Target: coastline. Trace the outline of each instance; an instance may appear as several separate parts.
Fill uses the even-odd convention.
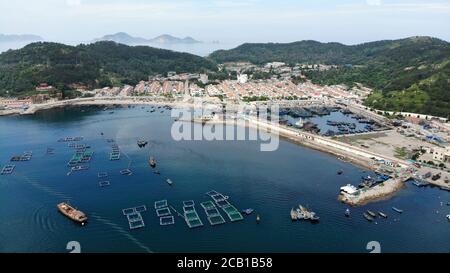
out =
[[[228,125],[249,127],[255,129],[262,129],[266,132],[271,134],[275,133],[281,137],[298,145],[300,145],[335,156],[338,159],[369,170],[377,170],[374,159],[381,159],[393,162],[397,162],[401,167],[406,168],[411,167],[410,163],[402,160],[371,152],[351,145],[313,134],[301,131],[297,131],[285,126],[264,121],[249,117],[245,117],[237,120],[208,120],[204,124],[224,124]],[[31,115],[37,112],[54,108],[58,108],[72,106],[109,105],[149,105],[179,107],[177,108],[188,107],[195,108],[204,106],[201,104],[197,104],[190,100],[177,100],[164,98],[146,97],[104,97],[100,98],[83,98],[64,101],[60,101],[34,105],[25,111],[13,110],[0,110],[0,116],[5,115]],[[388,187],[381,189],[376,186],[368,190],[362,197],[356,198],[343,198],[338,194],[339,200],[352,205],[364,205],[370,202],[378,201],[393,195],[402,188],[403,182],[401,183],[387,183]],[[443,187],[443,185],[430,183],[436,186]],[[211,103],[218,103],[218,100]]]

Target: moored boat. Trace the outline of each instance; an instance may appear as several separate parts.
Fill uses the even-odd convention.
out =
[[[149,165],[153,168],[157,167],[156,166],[156,161],[152,156],[149,160]]]
[[[292,220],[294,221],[298,219],[298,215],[296,210],[293,209],[295,208],[292,208],[290,213],[291,219]]]
[[[174,184],[173,183],[171,180],[172,179],[167,179],[166,182],[170,185]]]
[[[446,215],[447,220],[450,221],[450,215]]]
[[[69,203],[62,202],[57,205],[58,210],[64,215],[70,219],[83,225],[88,219],[86,215],[83,212],[76,209],[68,204]]]
[[[399,209],[395,207],[392,207],[393,210],[399,213],[403,213],[403,210]]]
[[[369,215],[370,214],[364,213],[363,212],[363,216],[369,221],[371,222],[375,219]]]
[[[386,218],[388,217],[387,214],[384,213],[380,211],[378,213],[381,217]]]
[[[251,215],[249,214],[253,213],[254,209],[250,208],[247,209],[245,209],[241,211],[247,215]]]
[[[369,210],[367,210],[367,214],[374,218],[376,217],[376,214],[373,212]]]

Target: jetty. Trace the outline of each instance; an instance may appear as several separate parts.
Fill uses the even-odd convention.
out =
[[[372,201],[375,201],[385,197],[391,195],[403,187],[404,183],[410,179],[410,177],[399,177],[397,178],[391,178],[374,186],[370,187],[366,187],[358,189],[356,187],[349,185],[342,187],[339,195],[338,200],[345,203],[353,206],[357,206],[364,205]]]

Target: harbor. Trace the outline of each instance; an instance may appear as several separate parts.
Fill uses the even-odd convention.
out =
[[[90,252],[99,252],[119,246],[122,252],[225,251],[269,251],[280,252],[343,251],[365,252],[366,239],[374,234],[387,245],[383,246],[387,252],[406,251],[424,251],[440,251],[449,248],[448,242],[437,239],[448,235],[449,193],[433,187],[419,187],[409,182],[403,183],[403,189],[391,198],[361,206],[350,207],[350,214],[347,218],[344,213],[349,206],[335,199],[341,187],[347,184],[358,186],[366,176],[376,177],[370,170],[337,159],[333,156],[282,140],[279,149],[268,156],[260,151],[258,142],[175,142],[170,137],[171,119],[168,112],[162,117],[148,119],[147,108],[115,109],[112,115],[105,111],[86,110],[81,118],[78,111],[46,113],[44,121],[52,126],[44,126],[38,113],[31,122],[27,117],[10,117],[0,120],[1,126],[8,130],[0,132],[3,139],[20,141],[15,147],[0,143],[0,163],[2,167],[9,164],[12,155],[22,155],[23,151],[33,151],[32,161],[17,162],[13,174],[0,176],[1,199],[25,225],[4,226],[1,236],[2,246],[9,251],[34,251],[57,252],[65,242],[81,235],[85,238],[84,249]],[[93,153],[88,169],[66,176],[68,169],[67,162],[74,156],[76,147],[68,147],[69,143],[88,145]],[[58,213],[56,204],[68,201],[87,215],[89,222],[81,227]],[[291,222],[289,211],[300,204],[320,217],[320,221],[314,225],[303,221]],[[109,161],[113,143],[117,144],[121,153],[121,160]],[[35,135],[25,135],[21,133],[30,123],[34,125]],[[369,223],[363,215],[368,209],[378,215]],[[17,234],[28,234],[19,245],[7,238],[15,238]],[[198,218],[203,226],[190,228],[185,219],[186,213],[194,226]],[[81,141],[57,142],[67,137],[84,136]],[[143,137],[150,143],[139,149],[136,141]],[[157,162],[157,169],[152,169],[147,162],[151,155]],[[146,206],[146,212],[139,209],[126,211],[130,216],[123,215],[123,208],[136,208]],[[26,200],[23,210],[14,205],[18,200]],[[421,232],[408,235],[404,231],[412,227]],[[45,155],[49,146],[57,151],[51,156]],[[167,200],[158,205],[158,209],[167,208],[156,213],[155,201]],[[1,213],[0,220],[4,221],[11,214]],[[122,170],[130,170],[133,175],[121,175]],[[100,187],[99,182],[110,182],[109,186]],[[173,181],[172,188],[167,184],[166,179]],[[437,244],[426,245],[433,238]],[[197,218],[191,212],[194,206]],[[292,241],[303,242],[293,246]],[[399,214],[393,207],[404,211]],[[382,217],[378,212],[386,214],[387,218]]]

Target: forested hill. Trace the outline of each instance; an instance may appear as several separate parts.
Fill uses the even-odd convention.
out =
[[[450,44],[445,41],[429,37],[411,37],[404,39],[373,42],[350,46],[337,43],[323,43],[312,41],[304,41],[287,44],[245,44],[234,49],[217,51],[208,57],[218,62],[239,61],[248,61],[259,64],[275,61],[280,61],[288,63],[337,64],[338,68],[323,72],[315,71],[310,71],[305,74],[314,82],[321,84],[342,84],[352,85],[357,82],[362,83],[377,90],[365,103],[376,108],[389,110],[417,112],[447,117],[450,116]]]
[[[184,72],[200,72],[210,70],[216,70],[216,65],[212,62],[201,57],[185,53],[181,53],[144,46],[132,47],[112,42],[99,42],[88,45],[71,46],[55,43],[34,43],[18,50],[11,50],[0,54],[0,96],[8,91],[10,95],[25,92],[32,90],[40,83],[47,83],[64,90],[69,85],[74,83],[83,84],[93,88],[127,83],[134,84],[141,80],[147,80],[149,75],[164,74],[169,71]]]

